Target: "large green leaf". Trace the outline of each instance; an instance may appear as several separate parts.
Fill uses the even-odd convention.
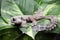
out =
[[[21,11],[17,5],[14,0],[2,0],[1,9],[1,15],[5,21],[6,20],[8,23],[9,21],[9,20],[12,16],[23,15]]]
[[[35,5],[37,5],[34,0],[24,0],[26,1],[22,0],[16,0],[18,1],[14,0],[2,0],[1,9],[1,14],[2,18],[7,22],[5,23],[8,23],[11,17],[14,16],[26,14],[33,14],[34,10],[35,8],[35,10],[39,7]],[[34,3],[35,3],[35,4],[34,5]]]
[[[6,25],[6,24],[2,19],[0,16],[0,26]]]
[[[28,35],[34,39],[35,36],[37,32],[33,31],[31,26],[27,25],[29,26],[26,28],[20,28],[21,31]]]
[[[1,5],[1,16],[2,16],[3,22],[1,21],[0,25],[5,25],[6,23],[9,23],[9,21],[12,16],[18,16],[18,15],[23,15],[24,13],[25,15],[29,15],[30,14],[30,15],[33,14],[34,12],[38,8],[37,3],[40,4],[40,6],[44,13],[44,15],[56,15],[58,19],[58,24],[56,29],[52,30],[52,32],[54,32],[54,33],[60,33],[60,27],[59,27],[60,25],[59,24],[60,24],[60,18],[59,17],[60,17],[60,14],[59,14],[60,12],[59,11],[60,10],[60,6],[59,3],[60,1],[57,0],[57,1],[56,0],[36,0],[34,1],[34,0],[4,0],[2,1],[2,5]],[[32,37],[33,38],[35,37],[36,32],[32,31],[32,27],[31,27],[28,25],[28,28],[27,29],[24,28],[21,31]],[[9,26],[0,26],[0,30],[7,29],[7,28],[10,28]],[[3,37],[4,39],[3,40],[6,38],[6,40],[9,40],[9,38],[6,37],[10,37],[8,36],[9,34],[4,37]],[[45,36],[43,35],[45,33],[41,34],[42,36],[40,36],[40,37],[42,37],[42,38],[38,39],[39,40],[42,39],[43,40],[42,38],[43,38],[42,36],[44,36],[45,37],[46,35]],[[24,38],[22,40],[28,40],[28,38],[27,38],[28,36],[25,36],[26,38]],[[47,23],[47,21],[45,21],[43,22],[43,21],[41,21],[42,24]],[[50,38],[45,40],[49,40]],[[14,35],[14,32],[13,32],[13,35]],[[29,40],[32,40],[32,39],[29,39]],[[46,38],[48,38],[47,36]],[[35,1],[37,1],[35,2]],[[36,3],[36,2],[38,2]],[[5,23],[3,24],[3,23]],[[1,19],[0,19],[1,20]],[[5,21],[4,21],[5,20]],[[1,24],[2,23],[2,24]],[[12,28],[12,27],[11,27]],[[17,34],[17,33],[16,34]],[[4,35],[3,35],[4,36]],[[39,36],[38,36],[39,37]],[[1,37],[0,37],[1,38]],[[12,39],[11,39],[12,40]]]
[[[13,16],[17,16],[25,14],[28,15],[29,14],[33,14],[34,10],[35,9],[35,10],[39,7],[35,5],[37,5],[34,0],[2,0],[1,11],[1,18],[3,19],[4,23],[8,23],[7,24],[7,26],[4,24],[6,26],[0,26],[1,27],[0,30],[6,29],[11,27],[12,29],[12,26],[8,25],[9,22],[11,17]],[[26,34],[27,34],[32,37],[33,37],[32,28],[27,28],[32,31],[29,31],[25,30],[27,31]],[[31,36],[30,34],[31,32]],[[6,38],[7,36],[8,36],[7,34]],[[36,7],[37,8],[35,8],[35,7]],[[5,38],[5,37],[4,36],[4,38]],[[3,40],[4,40],[4,39],[3,38]],[[6,40],[7,40],[8,39],[6,39]]]
[[[42,3],[41,5],[40,3],[41,8],[42,8],[45,15],[53,15],[57,17],[57,22],[58,20],[57,24],[57,28],[56,28],[53,30],[51,30],[55,33],[60,33],[59,29],[60,31],[60,24],[59,26],[60,22],[60,0],[42,0],[41,1],[37,0],[36,2],[38,3],[41,2],[42,1]],[[38,2],[38,1],[39,1],[40,2]]]
[[[9,29],[0,30],[0,40],[13,40],[19,35],[20,35],[17,31],[17,30],[13,28],[11,29],[7,28]]]
[[[39,34],[36,34],[39,35],[36,37],[36,40],[56,40],[52,37],[52,39],[51,38],[52,35],[54,35],[54,33],[60,34],[60,0],[35,0],[38,4],[40,4],[41,8],[42,8],[45,14],[45,15],[54,15],[54,16],[57,16],[57,20],[58,22],[57,22],[57,25],[55,29],[51,30],[51,33],[50,34],[47,34],[47,35],[44,33],[41,34],[40,32]],[[49,35],[49,37],[46,36]],[[53,34],[51,34],[52,32]],[[43,21],[40,21],[43,22]],[[45,38],[43,39],[43,38]],[[45,23],[46,23],[46,22]],[[43,23],[44,24],[44,23]],[[49,39],[50,38],[50,39]]]

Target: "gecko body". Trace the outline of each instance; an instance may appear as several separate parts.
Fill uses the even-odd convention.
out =
[[[44,16],[42,11],[40,10],[37,11],[37,13],[36,11],[34,15],[27,15],[19,16],[15,16],[11,18],[11,24],[15,24],[13,25],[18,26],[27,27],[27,23],[30,22],[33,28],[34,27],[39,27],[41,30],[41,27],[42,27],[43,30],[49,30],[54,29],[55,26],[56,28],[57,20],[56,16]],[[50,21],[50,24],[46,25],[46,26],[40,26],[42,25],[38,26],[37,24],[37,20],[38,21],[42,19],[46,19]],[[40,31],[40,30],[36,29],[39,31]]]
[[[28,26],[27,25],[27,22],[30,22],[32,26],[37,25],[36,24],[36,20],[30,15],[25,15],[21,16],[15,16],[11,18],[11,24],[14,25],[18,25],[24,27]],[[34,24],[35,25],[33,25],[33,24]]]

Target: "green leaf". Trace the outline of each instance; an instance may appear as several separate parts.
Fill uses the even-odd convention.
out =
[[[35,40],[55,40],[54,36],[55,38],[55,34],[53,33],[46,32],[42,31],[43,32],[38,32],[36,36],[35,35]]]
[[[0,40],[15,40],[15,38],[19,35],[20,35],[17,31],[16,29],[12,28],[13,29],[8,29],[0,30]]]
[[[12,25],[8,24],[7,25],[1,17],[0,18],[0,30],[6,29],[9,28],[14,28]]]
[[[0,26],[6,25],[6,24],[2,19],[0,16]]]
[[[55,2],[54,4],[47,5],[45,9],[44,8],[44,13],[45,15],[48,14],[49,10],[50,10],[54,7],[56,6]]]
[[[57,17],[57,25],[56,28],[54,30],[52,30],[53,33],[60,33],[60,1],[59,0],[43,0],[43,3],[40,5],[41,7],[43,9],[45,15],[47,16],[47,15],[53,15]],[[45,23],[47,23],[46,21]],[[42,0],[41,0],[42,1]],[[42,21],[43,22],[43,21]]]
[[[15,28],[13,26],[9,25],[2,25],[4,26],[0,26],[0,30],[11,28]]]
[[[20,30],[24,33],[28,35],[34,39],[37,32],[33,31],[32,27],[28,25],[27,28],[20,28]]]
[[[59,11],[60,9],[60,5],[56,4],[55,5],[55,6],[50,9],[47,13],[47,15],[53,15],[57,17],[57,25],[55,29],[52,31],[55,33],[60,33],[59,29],[60,31],[60,11]]]
[[[4,23],[6,23],[7,25],[4,24],[4,26],[0,26],[0,30],[3,30],[3,29],[14,28],[12,26],[8,25],[9,22],[11,17],[13,17],[13,16],[19,16],[25,14],[27,15],[30,14],[30,15],[33,14],[35,10],[39,7],[35,5],[37,5],[36,2],[34,0],[2,0],[2,5],[1,5],[1,17],[3,19]],[[32,33],[32,28],[30,27],[27,30],[29,30],[29,31],[26,32],[26,34],[27,34],[33,38],[34,38],[33,33]],[[3,40],[5,39],[6,36],[7,39],[6,40],[8,39],[8,35],[6,35],[5,37],[3,37],[4,38]],[[22,29],[22,30],[24,30]],[[35,8],[36,7],[36,8]],[[29,29],[30,29],[30,30]],[[31,33],[31,34],[30,33]],[[34,34],[35,35],[35,34]],[[0,38],[1,38],[1,37]]]
[[[8,23],[9,21],[12,16],[23,15],[17,4],[16,4],[14,0],[2,0],[1,11],[1,15],[5,21],[6,20]]]
[[[25,16],[26,15],[30,15],[34,13],[35,8],[39,8],[38,7],[35,2],[34,0],[17,0],[16,2],[19,7]]]
[[[60,34],[60,0],[43,0],[43,3],[41,4],[40,5],[43,10],[45,15],[47,16],[48,15],[52,15],[57,16],[57,22],[58,20],[56,28],[52,30],[51,29],[51,33],[56,33]],[[45,33],[40,34],[39,32],[39,34],[36,38],[36,40],[54,40],[56,39],[53,39],[53,36],[52,39],[50,38],[51,39],[47,39],[54,34],[49,35],[51,34],[46,34],[50,36],[48,37],[47,37]],[[42,20],[41,22],[43,22]],[[41,2],[41,1],[40,0],[40,2]],[[46,22],[45,21],[45,23],[46,23]],[[45,39],[43,39],[43,38],[44,38]]]
[[[4,0],[2,1],[2,5],[1,5],[1,16],[2,16],[3,20],[0,19],[1,22],[0,24],[1,26],[0,26],[0,30],[2,30],[2,29],[7,29],[7,28],[10,28],[10,26],[9,25],[6,26],[6,22],[9,23],[9,21],[12,16],[18,16],[18,15],[22,15],[25,14],[25,15],[29,15],[30,14],[30,15],[34,13],[35,10],[38,8],[37,3],[34,0]],[[44,11],[45,14],[44,15],[56,15],[58,20],[58,24],[57,24],[57,27],[53,30],[51,32],[53,32],[53,33],[60,33],[60,1],[57,0],[57,1],[55,0],[54,2],[53,0],[37,0],[38,4],[41,4],[39,5],[41,8]],[[36,35],[36,32],[33,31],[31,26],[28,26],[27,30],[26,28],[21,29],[25,33],[30,36],[34,39],[35,36]],[[6,38],[6,40],[9,40],[10,38],[8,38],[10,34],[7,35],[7,33],[3,39],[4,40]],[[39,36],[37,38],[38,40],[41,40],[42,39],[43,40],[42,38],[45,38],[46,35],[44,35],[43,34],[40,37],[42,37],[42,38],[38,39]],[[46,23],[47,24],[48,21],[44,21],[45,22],[41,21],[42,23],[41,24],[43,24]],[[23,40],[28,40],[29,39],[23,38]],[[49,39],[44,39],[44,40],[49,40],[50,38]],[[2,26],[2,25],[5,25],[5,26]],[[11,28],[13,27],[11,26]],[[1,40],[1,37],[0,37]],[[35,8],[35,7],[37,7]],[[4,21],[4,20],[6,20]],[[10,36],[10,37],[12,37]],[[13,38],[15,38],[13,37]],[[14,35],[14,34],[13,34]],[[26,37],[26,36],[25,36]],[[43,36],[43,37],[42,36]],[[47,37],[48,38],[48,37]],[[12,40],[12,39],[11,40]]]

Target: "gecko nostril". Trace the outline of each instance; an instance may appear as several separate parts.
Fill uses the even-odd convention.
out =
[[[14,19],[13,17],[13,21],[16,21],[15,17]]]

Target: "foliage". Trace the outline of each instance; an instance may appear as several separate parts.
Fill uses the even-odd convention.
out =
[[[16,39],[16,40],[33,40],[33,39],[36,39],[36,40],[53,40],[53,38],[51,36],[55,36],[50,33],[57,33],[58,34],[60,33],[60,0],[2,0],[2,4],[1,4],[1,16],[0,16],[0,40],[15,40]],[[47,15],[54,15],[54,16],[57,16],[57,19],[58,19],[57,27],[54,30],[48,31],[47,32],[46,31],[43,31],[43,32],[38,32],[38,33],[33,31],[31,27],[31,26],[28,25],[28,28],[27,29],[26,28],[22,28],[20,29],[22,32],[25,32],[25,34],[23,34],[23,35],[21,34],[21,32],[19,33],[19,31],[11,25],[9,25],[10,18],[14,16],[18,16],[18,15],[33,15],[34,14],[34,11],[38,9],[39,6],[43,11],[44,12],[44,15],[48,16]],[[47,23],[48,21],[45,21],[43,22],[42,20],[40,23],[43,24]],[[19,36],[19,35],[22,35],[22,36]],[[47,34],[47,33],[49,33]],[[34,38],[32,39],[32,38]],[[50,35],[51,35],[51,36]],[[44,38],[44,39],[43,39]]]

